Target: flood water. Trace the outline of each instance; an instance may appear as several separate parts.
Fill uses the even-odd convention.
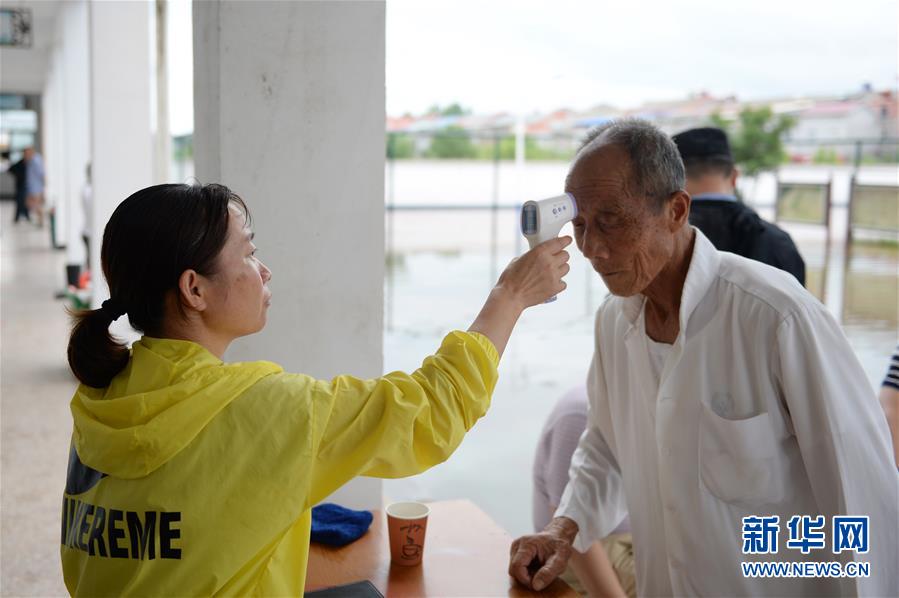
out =
[[[384,490],[390,498],[436,500],[465,497],[474,501],[514,536],[531,530],[531,466],[539,431],[556,400],[569,388],[584,381],[592,352],[594,311],[608,292],[598,276],[572,245],[571,271],[567,278],[568,288],[556,302],[529,309],[518,323],[500,367],[500,377],[489,413],[478,423],[449,461],[413,479],[388,481]],[[385,284],[385,318],[384,355],[385,371],[415,369],[423,358],[435,350],[446,331],[469,326],[505,263],[527,248],[518,231],[517,213],[510,209],[493,214],[488,211],[397,211],[387,214],[388,266]],[[895,242],[861,242],[845,245],[850,168],[799,166],[781,169],[781,180],[793,182],[833,182],[830,242],[823,226],[782,224],[797,243],[807,265],[807,287],[839,319],[873,387],[878,389],[899,334],[899,251]],[[563,163],[502,164],[497,173],[490,162],[400,161],[387,170],[386,202],[404,206],[519,204],[523,201],[561,193],[567,166]],[[776,180],[771,174],[740,187],[743,194],[767,218],[772,220]],[[864,167],[857,175],[862,183],[899,185],[897,166]]]

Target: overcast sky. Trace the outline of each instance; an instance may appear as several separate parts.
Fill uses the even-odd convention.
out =
[[[743,99],[853,92],[867,81],[877,88],[896,88],[899,58],[899,2],[892,0],[813,1],[809,0],[635,0],[614,2],[591,0],[387,0],[386,53],[387,113],[422,112],[433,104],[459,102],[479,112],[549,110],[560,107],[583,109],[603,102],[627,108],[648,100],[675,99],[703,90],[719,95],[735,94]],[[171,5],[173,52],[190,50],[189,2],[177,0]],[[176,133],[192,129],[189,101],[172,97],[172,125]],[[189,68],[172,68],[175,89],[191,84]]]

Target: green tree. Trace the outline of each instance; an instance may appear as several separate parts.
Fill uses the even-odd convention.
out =
[[[415,153],[415,145],[413,137],[411,135],[400,133],[388,133],[387,144],[387,157],[395,159],[406,159],[413,158]]]
[[[720,113],[715,112],[710,115],[710,125],[719,128],[726,131],[729,131],[731,122],[722,117]]]
[[[833,148],[823,147],[819,147],[813,156],[812,161],[816,164],[836,164],[840,162],[840,157]]]
[[[732,122],[727,121],[716,113],[710,117],[711,124],[727,131],[729,136],[734,160],[748,176],[754,176],[763,171],[774,169],[786,160],[787,156],[781,138],[796,125],[796,119],[788,115],[775,115],[769,106],[764,106],[759,108],[746,108],[740,112],[735,130]]]
[[[497,151],[495,138],[482,137],[476,146],[476,153],[475,157],[480,160],[495,160]],[[510,160],[514,159],[515,149],[515,140],[514,136],[504,135],[499,137],[498,146],[499,160]]]
[[[176,136],[172,137],[172,147],[173,159],[177,162],[187,161],[193,158],[193,138],[191,133],[186,135]]]
[[[465,109],[458,103],[454,103],[444,108],[440,113],[444,116],[463,116],[469,114],[469,110]]]
[[[551,160],[556,161],[570,160],[573,156],[573,151],[568,152],[546,147],[540,144],[539,140],[531,136],[525,136],[525,159],[531,161]],[[514,135],[503,135],[499,141],[499,160],[515,160],[516,140]],[[479,144],[477,148],[477,158],[483,160],[495,160],[495,148],[493,139]]]
[[[476,150],[472,143],[468,132],[464,129],[457,126],[451,126],[440,131],[436,132],[431,141],[430,147],[426,154],[429,157],[441,159],[449,159],[472,158],[476,156]]]

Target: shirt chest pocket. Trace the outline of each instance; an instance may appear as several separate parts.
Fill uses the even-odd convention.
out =
[[[703,403],[701,409],[699,429],[699,446],[700,476],[703,485],[711,494],[723,501],[737,505],[749,507],[782,502],[786,493],[785,464],[768,412],[745,419],[732,420],[721,417]]]

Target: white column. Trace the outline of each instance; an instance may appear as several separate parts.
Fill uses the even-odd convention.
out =
[[[99,249],[92,254],[94,278],[93,305],[98,306],[108,295],[108,288],[101,274],[99,245],[104,227],[115,207],[130,194],[152,184],[153,144],[151,125],[150,11],[153,5],[145,2],[90,1],[90,64],[91,148],[93,175],[94,206],[92,231]],[[114,329],[121,334],[127,330],[127,325],[122,329]],[[116,324],[124,322],[122,318]]]
[[[65,170],[63,166],[65,162],[64,118],[61,116],[64,109],[64,96],[62,62],[62,50],[57,39],[52,47],[48,70],[43,91],[40,111],[42,138],[40,152],[44,161],[46,182],[44,194],[47,209],[56,208],[65,187]],[[57,225],[61,231],[65,231],[64,226],[60,226],[65,220],[65,210],[62,208],[56,211]],[[63,272],[59,272],[60,283],[64,282]],[[47,225],[49,227],[49,219],[45,218]],[[64,242],[61,238],[56,242]]]
[[[62,79],[65,91],[65,100],[63,108],[63,117],[65,156],[64,168],[66,172],[63,191],[59,202],[66,214],[64,221],[65,231],[57,224],[57,234],[63,236],[61,242],[66,244],[67,263],[71,265],[84,265],[85,249],[82,239],[84,220],[81,192],[86,180],[85,167],[90,160],[90,127],[88,9],[86,0],[74,0],[62,5],[60,15],[63,75]]]
[[[229,352],[230,359],[270,359],[290,370],[326,379],[343,372],[370,378],[382,374],[383,282],[384,260],[383,213],[385,2],[198,2],[194,3],[195,153],[196,176],[202,182],[222,182],[246,199],[251,210],[261,259],[273,269],[273,302],[265,331],[240,341]],[[381,481],[360,478],[341,491],[336,500],[353,508],[371,508],[381,505]]]
[[[155,0],[154,14],[155,64],[155,109],[156,113],[154,137],[154,180],[158,183],[172,183],[169,171],[172,150],[169,120],[168,91],[167,45],[166,41],[167,13],[167,4],[169,0]]]

